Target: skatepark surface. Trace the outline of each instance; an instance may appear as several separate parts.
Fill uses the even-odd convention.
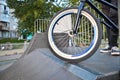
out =
[[[70,63],[65,62],[54,56],[52,51],[49,48],[49,46],[47,40],[47,33],[36,33],[31,41],[29,46],[22,56],[23,57],[20,57],[18,61],[14,62],[11,66],[4,70],[0,72],[0,80],[119,80],[120,78],[120,57],[118,56],[112,56],[109,54],[102,54],[99,52],[99,48],[97,51],[93,56],[86,60],[81,62],[72,64]]]

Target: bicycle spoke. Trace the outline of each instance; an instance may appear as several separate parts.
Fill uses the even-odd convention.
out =
[[[75,60],[75,61],[78,60],[84,60],[84,58],[88,58],[90,55],[87,54],[93,54],[93,52],[95,52],[98,47],[97,45],[101,44],[97,41],[101,40],[96,36],[99,36],[99,30],[97,21],[96,20],[98,19],[94,19],[94,17],[89,13],[90,12],[86,10],[82,10],[81,14],[82,16],[80,24],[79,23],[77,33],[79,34],[75,34],[74,31],[73,31],[76,19],[77,10],[79,9],[75,8],[72,8],[74,9],[68,8],[70,9],[64,10],[53,19],[50,25],[48,33],[48,39],[51,47],[57,56],[61,58],[69,61],[70,59],[70,61]],[[81,24],[82,23],[84,24]]]
[[[65,40],[66,42],[67,36],[63,38],[59,38],[59,41],[58,39],[56,40],[55,38],[55,42],[57,46],[63,45],[61,44],[64,43]]]

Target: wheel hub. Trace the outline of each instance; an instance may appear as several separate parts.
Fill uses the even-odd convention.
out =
[[[74,37],[74,35],[73,31],[69,31],[68,34],[70,37]]]

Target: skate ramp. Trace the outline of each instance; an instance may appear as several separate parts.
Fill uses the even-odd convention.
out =
[[[94,56],[87,60],[79,63],[77,64],[71,64],[63,61],[55,57],[50,50],[46,48],[41,48],[43,49],[37,49],[33,51],[29,54],[25,56],[20,59],[10,67],[2,72],[0,74],[0,80],[119,80],[119,64],[117,58],[116,61],[118,62],[114,63],[115,61],[115,60],[107,63],[101,62],[98,63],[99,60],[101,60],[95,57],[99,55],[97,52]],[[97,60],[95,61],[93,63],[93,60]],[[103,61],[105,60],[104,58]],[[111,67],[110,65],[111,63]]]
[[[0,80],[119,80],[120,62],[119,64],[120,57],[115,57],[108,55],[104,54],[100,54],[99,51],[99,50],[90,58],[82,62],[75,64],[71,64],[63,61],[58,58],[57,59],[49,49],[49,46],[47,40],[47,33],[36,33],[34,37],[24,55],[15,63],[7,69],[1,72],[0,75]]]
[[[47,40],[47,32],[43,32],[45,33],[36,33],[33,37],[33,38],[30,43],[28,47],[24,53],[24,55],[28,54],[36,49],[41,48],[49,48]]]
[[[43,54],[40,50],[39,48],[38,50],[36,50],[32,52],[25,57],[24,57],[11,66],[9,69],[7,69],[0,74],[0,80],[80,80],[80,78],[75,75],[74,75],[70,72],[66,70],[63,66],[57,63],[53,60],[47,56]]]

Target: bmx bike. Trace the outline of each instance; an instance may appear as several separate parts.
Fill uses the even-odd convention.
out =
[[[50,47],[56,56],[61,59],[68,62],[79,62],[88,58],[94,54],[98,48],[101,42],[102,36],[102,30],[101,23],[105,25],[115,31],[116,30],[118,30],[118,26],[111,20],[101,11],[96,7],[93,4],[90,0],[80,0],[80,4],[79,7],[75,7],[65,8],[65,9],[60,11],[54,16],[50,22],[48,32],[48,40]],[[114,5],[110,3],[105,1],[106,0],[95,0],[98,2],[106,5],[116,10],[116,11],[118,10],[117,6]],[[87,9],[85,7],[86,4],[96,11],[102,18],[103,19],[98,19],[94,14]],[[82,24],[83,23],[85,24]]]

